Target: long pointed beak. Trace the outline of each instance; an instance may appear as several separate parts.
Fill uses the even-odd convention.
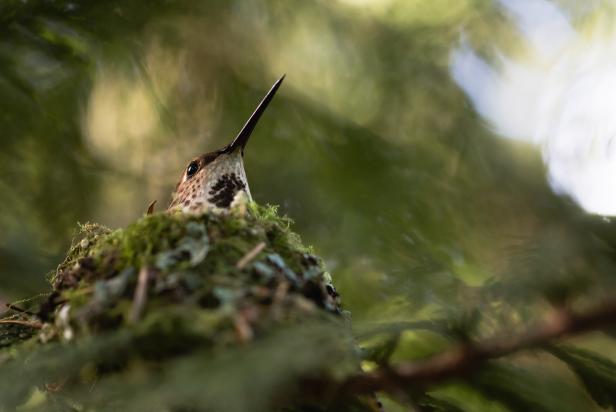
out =
[[[261,116],[273,98],[286,75],[284,75],[279,79],[277,80],[259,104],[256,109],[250,117],[234,140],[228,145],[219,151],[225,153],[229,153],[233,152],[239,148],[243,156],[244,149],[255,127]]]

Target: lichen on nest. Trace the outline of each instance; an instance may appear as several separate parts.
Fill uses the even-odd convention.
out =
[[[159,395],[161,404],[176,398],[176,389],[182,386],[186,399],[199,399],[191,404],[219,410],[220,393],[204,393],[200,386],[222,371],[210,365],[220,354],[225,360],[225,369],[239,367],[227,355],[230,349],[240,359],[253,351],[263,350],[259,356],[250,358],[252,363],[239,362],[247,367],[224,385],[229,388],[251,374],[269,385],[267,391],[278,391],[273,378],[263,379],[267,372],[258,364],[280,362],[280,367],[270,372],[287,385],[295,381],[294,392],[270,394],[270,401],[289,406],[304,376],[341,377],[358,369],[358,354],[348,327],[347,316],[340,308],[338,296],[322,263],[290,228],[291,220],[278,216],[275,207],[247,203],[222,214],[212,213],[195,214],[161,213],[145,216],[125,228],[112,230],[97,224],[81,224],[66,257],[49,278],[52,288],[34,315],[20,314],[19,325],[12,321],[0,326],[0,336],[20,337],[0,348],[0,367],[12,366],[15,372],[29,377],[21,392],[28,393],[28,386],[44,387],[46,395],[56,398],[55,392],[81,394],[68,403],[94,406],[107,403],[103,382],[121,382],[122,391],[135,383],[133,378],[123,378],[134,365],[146,362],[153,375],[166,371],[156,384],[164,388],[176,388],[169,394],[160,388],[153,392],[153,383],[135,387],[128,403],[131,408],[142,407]],[[189,374],[199,384],[191,393],[182,381],[184,374],[174,375],[175,368],[185,370],[187,361],[191,366],[204,365]],[[91,403],[92,392],[86,398],[78,388],[90,385],[95,379],[104,402]],[[14,379],[0,377],[0,396],[15,385]],[[234,410],[259,410],[250,401]],[[22,405],[24,397],[13,399],[11,406]],[[355,401],[345,399],[344,405],[354,406]]]
[[[269,324],[290,317],[302,318],[309,314],[321,313],[340,314],[337,295],[322,264],[290,229],[291,220],[277,215],[275,206],[263,207],[249,203],[248,208],[237,208],[226,214],[202,214],[162,213],[146,216],[127,227],[113,231],[97,224],[81,225],[65,260],[50,277],[53,292],[42,306],[38,316],[49,322],[42,334],[43,339],[71,339],[75,334],[97,332],[132,324],[169,306],[188,312],[192,309],[207,312],[234,330],[236,342],[244,342],[251,339]]]

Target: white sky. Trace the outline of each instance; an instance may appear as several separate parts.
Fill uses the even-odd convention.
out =
[[[592,32],[581,36],[571,25],[568,16],[547,0],[500,0],[499,2],[515,24],[531,52],[517,59],[501,54],[497,69],[484,60],[462,39],[461,44],[452,54],[451,69],[452,76],[469,97],[477,110],[493,127],[496,132],[504,137],[531,142],[540,148],[549,171],[550,182],[555,192],[568,194],[589,212],[605,215],[616,215],[616,114],[616,32],[607,20],[598,20]]]

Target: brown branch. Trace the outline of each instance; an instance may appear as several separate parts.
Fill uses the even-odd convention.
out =
[[[616,323],[616,301],[609,301],[585,313],[576,314],[566,309],[558,310],[525,333],[516,336],[495,338],[481,342],[460,345],[425,360],[403,363],[355,375],[338,385],[338,390],[345,393],[370,393],[376,391],[396,390],[402,387],[415,386],[423,386],[466,375],[490,360],[513,354],[520,351],[537,348],[550,343],[557,339],[575,335],[594,330]]]
[[[30,327],[36,329],[40,329],[44,326],[41,322],[35,321],[31,321],[12,319],[0,319],[0,324],[12,324]]]
[[[241,270],[255,258],[266,246],[265,242],[261,242],[255,246],[252,250],[247,253],[237,262],[236,267],[236,268]]]
[[[136,323],[140,318],[147,302],[147,294],[148,286],[151,270],[146,267],[142,267],[139,273],[137,284],[134,295],[132,308],[129,317],[129,323]]]

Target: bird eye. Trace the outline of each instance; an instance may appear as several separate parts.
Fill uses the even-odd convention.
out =
[[[197,161],[192,161],[188,166],[186,172],[187,179],[193,176],[199,169],[199,165]]]

